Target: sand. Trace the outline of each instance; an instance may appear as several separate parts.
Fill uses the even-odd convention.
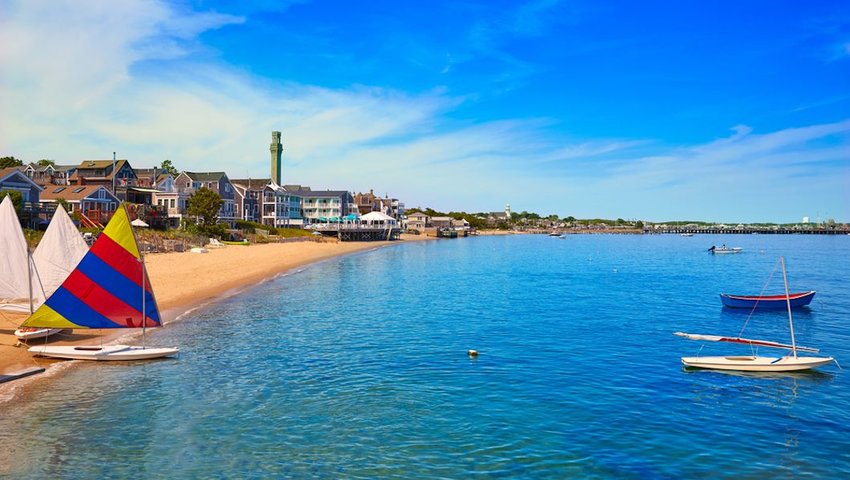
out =
[[[145,258],[151,284],[165,324],[190,308],[233,294],[286,271],[312,263],[340,255],[392,245],[399,242],[341,242],[325,240],[290,243],[261,244],[246,246],[230,246],[214,249],[208,249],[208,253],[194,253],[190,252],[149,254]],[[17,340],[13,333],[16,328],[27,316],[0,312],[0,374],[9,373],[36,366],[47,366],[57,361],[35,358],[23,347],[16,347]],[[121,330],[77,330],[64,332],[50,338],[48,343],[57,345],[80,344],[97,344],[110,341],[127,331]],[[404,236],[401,241],[429,240],[424,236]]]

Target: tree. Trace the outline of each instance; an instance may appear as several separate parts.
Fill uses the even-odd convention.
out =
[[[0,193],[0,202],[8,195],[10,196],[17,216],[20,219],[22,215],[24,206],[23,197],[21,192],[16,190],[2,190]]]
[[[195,225],[199,232],[208,235],[223,235],[222,229],[218,223],[218,213],[224,202],[221,198],[219,194],[205,187],[201,187],[192,194],[187,200],[187,215],[196,219]]]
[[[643,230],[644,226],[644,223],[641,221],[637,221],[635,224],[635,228],[641,230]]]
[[[0,168],[6,168],[20,166],[24,165],[22,161],[12,156],[8,156],[0,158]]]
[[[165,171],[171,175],[175,177],[179,174],[178,170],[174,167],[171,160],[170,159],[166,159],[162,161],[161,165],[161,169]]]
[[[46,159],[42,159],[37,162],[37,166],[44,167],[49,166],[47,165],[55,166],[55,161],[53,160]]]

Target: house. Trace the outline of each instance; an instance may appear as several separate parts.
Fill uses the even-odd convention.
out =
[[[176,187],[175,178],[166,172],[161,173],[157,173],[156,180],[150,188],[156,191],[152,195],[152,204],[157,207],[163,226],[169,228],[175,228],[179,227],[186,209],[186,201],[189,196],[188,193],[178,191]],[[142,182],[142,176],[139,181]]]
[[[418,212],[407,216],[407,228],[422,231],[426,228],[431,226],[431,217],[424,213]]]
[[[275,227],[302,226],[303,222],[301,211],[301,196],[295,192],[291,192],[276,184],[270,179],[238,179],[232,181],[236,191],[235,198],[235,206],[238,218],[256,222]]]
[[[34,181],[27,175],[16,167],[0,168],[0,191],[8,190],[12,190],[20,192],[24,203],[39,203],[40,199],[40,192],[44,189],[38,183]]]
[[[357,193],[354,197],[354,203],[355,203],[360,215],[364,215],[370,212],[380,212],[391,216],[400,222],[404,215],[404,204],[397,199],[386,196],[383,198],[376,196],[372,189],[367,193]]]
[[[31,163],[25,166],[17,167],[20,170],[25,173],[28,177],[41,186],[52,185],[69,185],[69,177],[76,169],[77,165],[59,165],[49,164],[42,166]]]
[[[41,195],[41,202],[47,204],[59,204],[61,199],[67,203],[72,213],[79,213],[82,227],[101,227],[107,223],[118,207],[120,200],[103,185],[85,185],[79,186],[72,185],[68,186],[56,186],[45,189]]]
[[[431,226],[435,228],[452,228],[452,217],[431,217]]]
[[[235,226],[235,189],[225,173],[223,172],[188,172],[184,171],[174,179],[174,184],[178,194],[183,194],[188,198],[197,190],[203,187],[212,190],[218,194],[223,201],[222,206],[219,211],[219,220],[230,225],[231,228]]]
[[[297,185],[286,185],[283,189],[301,198],[301,206],[302,216],[305,222],[313,223],[322,219],[335,218],[342,218],[346,216],[350,213],[354,213],[358,211],[353,195],[347,191],[339,191],[325,190],[323,191],[313,190],[308,187]]]
[[[132,167],[126,159],[118,160],[85,160],[76,166],[76,170],[69,176],[69,184],[78,186],[89,185],[102,185],[112,190],[114,185],[114,192],[117,197],[123,200],[126,187],[137,186],[137,177]]]
[[[465,219],[452,219],[451,222],[451,227],[455,229],[456,230],[470,230],[470,223]]]

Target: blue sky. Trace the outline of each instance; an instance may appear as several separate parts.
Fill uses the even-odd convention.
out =
[[[62,164],[110,157],[113,151],[137,166],[149,166],[168,158],[185,170],[224,170],[233,178],[267,176],[269,132],[281,129],[284,139],[284,182],[389,194],[408,204],[444,210],[491,211],[505,207],[564,216],[663,220],[690,219],[723,222],[825,220],[850,221],[850,2],[665,2],[547,1],[518,2],[462,1],[276,2],[160,1],[0,1],[0,123],[0,153],[28,160],[51,158]]]

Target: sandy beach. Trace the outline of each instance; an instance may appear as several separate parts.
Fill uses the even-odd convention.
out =
[[[230,246],[210,250],[201,254],[188,252],[151,254],[146,257],[147,270],[162,317],[166,324],[188,309],[243,290],[289,270],[333,257],[393,245],[399,242],[341,242],[325,240],[321,242],[311,241],[288,243],[262,244],[247,246]],[[25,319],[27,315],[0,312],[0,374],[6,374],[37,366],[46,366],[56,361],[35,358],[23,347],[18,346],[14,331]],[[73,332],[67,331],[50,338],[50,343],[57,345],[106,342],[127,332],[123,330],[78,330]],[[403,236],[402,241],[428,240],[425,236]]]

